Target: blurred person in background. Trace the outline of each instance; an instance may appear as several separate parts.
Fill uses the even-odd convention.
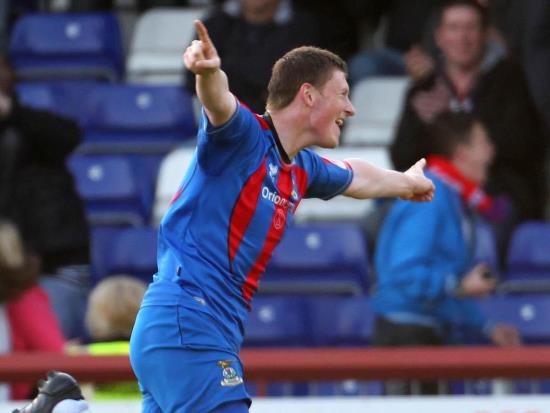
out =
[[[410,161],[431,152],[427,137],[427,130],[438,114],[449,110],[457,112],[461,111],[475,114],[484,123],[495,146],[495,158],[490,170],[487,187],[489,193],[508,197],[517,216],[499,227],[500,255],[505,256],[507,241],[514,225],[521,220],[542,218],[545,207],[546,193],[544,170],[545,155],[547,143],[545,134],[532,101],[520,66],[512,60],[487,52],[486,43],[487,18],[483,7],[473,0],[449,0],[441,7],[435,37],[437,45],[441,51],[441,58],[434,73],[422,80],[414,83],[408,93],[395,137],[390,149],[392,161],[396,168],[403,170]]]
[[[359,52],[350,60],[350,82],[352,86],[362,79],[373,76],[407,76],[413,81],[418,81],[431,75],[434,71],[438,63],[440,52],[434,41],[434,31],[437,25],[438,17],[438,10],[449,0],[424,0],[412,2],[405,0],[369,0],[364,8],[369,16],[372,26],[383,33],[383,44],[379,47],[370,48]],[[486,58],[498,58],[507,53],[508,47],[507,42],[500,30],[502,26],[501,21],[504,20],[501,3],[507,0],[476,0],[479,6],[487,10],[490,14],[490,21],[487,29]]]
[[[7,315],[9,335],[0,338],[8,352],[25,352],[44,351],[60,353],[64,351],[65,340],[56,317],[51,308],[47,295],[38,283],[39,273],[39,257],[25,251],[22,241],[16,227],[8,221],[0,219],[0,305],[4,305]],[[31,395],[33,384],[17,383],[11,386],[10,399],[28,399]]]
[[[92,342],[85,347],[85,351],[93,355],[129,355],[129,341],[136,316],[147,286],[141,281],[128,275],[114,275],[106,278],[99,282],[92,290],[89,296],[85,322],[88,333]],[[137,381],[101,384],[94,385],[94,399],[137,399],[141,398]]]
[[[514,346],[519,344],[519,337],[515,328],[507,325],[491,323],[470,298],[486,297],[496,288],[496,280],[486,262],[475,262],[476,224],[494,200],[482,190],[495,152],[484,125],[469,114],[445,112],[437,117],[428,130],[431,139],[427,174],[434,182],[437,194],[432,203],[420,204],[397,200],[384,220],[375,251],[375,269],[377,282],[373,295],[373,309],[376,315],[373,343],[378,346],[440,346],[446,343],[450,329],[460,325],[483,333],[494,343],[501,346]],[[392,394],[411,394],[410,384],[405,382],[389,382],[385,390]],[[421,394],[437,394],[437,383],[421,383]]]
[[[349,59],[349,72],[350,82],[352,86],[363,79],[374,76],[404,76],[409,75],[414,81],[427,75],[433,70],[434,62],[430,46],[425,40],[425,33],[430,30],[430,22],[433,12],[445,0],[369,0],[364,3],[363,12],[368,17],[368,25],[383,33],[382,45],[360,51]]]
[[[66,338],[72,338],[80,336],[89,282],[89,230],[82,202],[76,191],[72,176],[66,167],[66,160],[80,142],[80,132],[75,122],[44,111],[37,110],[20,104],[15,93],[15,81],[14,74],[7,59],[0,57],[0,215],[15,223],[23,239],[25,247],[38,255],[41,262],[41,284],[48,294],[53,308],[58,317]]]
[[[322,31],[314,15],[305,10],[294,7],[292,0],[227,0],[206,17],[204,22],[223,62],[223,70],[227,73],[231,89],[242,102],[247,105],[256,113],[264,113],[267,96],[267,87],[271,74],[272,66],[279,57],[295,47],[306,45],[329,47],[328,34]],[[195,75],[187,69],[185,83],[190,93],[195,94]]]

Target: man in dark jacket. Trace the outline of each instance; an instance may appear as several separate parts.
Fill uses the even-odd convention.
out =
[[[67,158],[80,142],[80,130],[74,121],[49,113],[33,109],[20,104],[14,94],[14,76],[8,61],[0,57],[0,215],[12,220],[18,227],[27,247],[39,255],[42,263],[42,286],[48,291],[52,305],[68,338],[78,336],[83,308],[82,304],[86,297],[89,272],[89,231],[82,202],[75,190],[73,179],[65,164]]]
[[[322,32],[314,15],[294,7],[291,0],[229,0],[210,14],[204,22],[224,64],[223,70],[227,73],[233,93],[256,113],[264,113],[267,94],[267,87],[273,65],[280,56],[295,47],[307,45],[330,48],[329,40],[330,34]],[[195,83],[194,74],[187,70],[186,75],[186,86],[191,93],[195,94]]]
[[[441,8],[435,40],[442,53],[442,59],[435,73],[429,77],[414,84],[408,94],[395,138],[391,148],[392,161],[397,169],[403,169],[413,159],[427,155],[430,151],[426,138],[426,129],[438,114],[448,110],[472,112],[485,124],[494,143],[496,154],[487,185],[490,193],[509,196],[520,220],[542,218],[545,200],[544,157],[546,149],[546,139],[529,94],[526,82],[519,65],[510,60],[496,56],[486,48],[486,36],[487,20],[483,9],[473,0],[454,0],[448,2]]]

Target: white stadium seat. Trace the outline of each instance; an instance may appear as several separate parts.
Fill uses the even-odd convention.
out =
[[[184,79],[183,72],[184,68],[182,57],[184,51],[194,36],[194,29],[193,20],[202,18],[206,12],[207,8],[154,8],[144,14],[137,22],[133,36],[127,63],[127,81],[135,83],[182,83]]]
[[[393,137],[394,131],[400,115],[406,91],[410,81],[408,77],[371,77],[358,83],[351,91],[351,98],[356,110],[356,115],[348,120],[342,139],[343,145],[389,145]]]
[[[160,166],[157,181],[155,193],[155,198],[153,208],[153,225],[157,226],[166,212],[173,197],[176,193],[181,183],[195,152],[195,148],[187,147],[181,147],[169,153],[163,160]]]
[[[343,196],[337,196],[329,201],[325,201],[318,199],[304,199],[300,204],[296,212],[295,218],[296,222],[317,221],[358,221],[364,218],[373,207],[374,200],[359,200]],[[333,160],[341,160],[349,158],[359,158],[380,167],[388,169],[392,167],[387,148],[383,147],[366,147],[360,148],[342,147],[340,148],[328,150],[324,149],[319,149],[315,151],[323,156]]]

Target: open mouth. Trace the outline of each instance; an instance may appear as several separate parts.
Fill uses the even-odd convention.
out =
[[[344,125],[344,119],[340,118],[338,118],[335,122],[340,129],[342,129]]]

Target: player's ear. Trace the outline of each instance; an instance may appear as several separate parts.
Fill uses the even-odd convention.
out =
[[[314,103],[316,98],[314,86],[309,83],[303,83],[300,88],[298,92],[300,98],[306,106],[311,107]]]

